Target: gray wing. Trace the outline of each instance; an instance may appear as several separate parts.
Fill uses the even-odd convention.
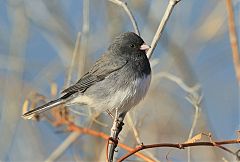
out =
[[[62,93],[65,93],[71,95],[77,92],[81,92],[82,93],[86,91],[89,87],[98,82],[101,81],[110,74],[115,71],[121,69],[125,64],[126,66],[127,61],[122,58],[121,57],[108,54],[105,54],[100,58],[90,70],[90,71],[85,74],[77,83],[62,91]],[[114,58],[114,57],[118,57],[119,58]]]

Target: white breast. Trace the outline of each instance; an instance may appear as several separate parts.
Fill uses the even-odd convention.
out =
[[[130,83],[129,87],[123,90],[120,90],[111,97],[111,99],[108,104],[111,109],[114,109],[119,108],[120,113],[121,112],[125,112],[129,111],[132,107],[136,106],[145,96],[148,90],[151,80],[151,75],[147,75],[149,76],[145,76],[142,78],[138,78],[134,81]]]

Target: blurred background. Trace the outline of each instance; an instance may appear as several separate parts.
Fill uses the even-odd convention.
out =
[[[86,134],[74,135],[61,127],[55,127],[46,119],[38,121],[25,120],[20,117],[29,102],[41,97],[48,101],[54,98],[53,91],[57,92],[57,97],[68,81],[72,85],[86,71],[107,48],[112,39],[121,32],[133,31],[132,25],[128,17],[122,8],[106,0],[34,0],[0,0],[0,137],[0,161],[44,161],[71,135],[76,137],[71,145],[52,161],[105,161],[105,155],[106,141]],[[239,105],[239,91],[232,58],[232,52],[229,39],[226,4],[224,0],[183,0],[175,7],[151,60],[151,64],[153,71],[153,76],[150,89],[144,101],[130,112],[135,127],[139,135],[140,141],[146,144],[171,142],[178,143],[187,141],[189,137],[203,132],[212,134],[213,140],[220,140],[233,139],[237,137],[236,130],[240,129],[239,118],[240,114]],[[167,0],[127,0],[128,5],[137,21],[141,35],[147,44],[150,44],[165,10],[168,2]],[[191,161],[234,161],[235,157],[217,148],[203,147],[193,147],[190,156]],[[157,160],[166,162],[166,155],[169,161],[187,161],[188,154],[187,149],[181,150],[166,148],[156,148],[141,152]],[[131,125],[127,120],[119,140],[132,148],[138,144]],[[112,122],[110,116],[104,113],[98,118],[99,122],[92,122],[91,128],[95,130],[109,134]],[[74,119],[80,126],[87,127],[91,121],[91,113],[87,116],[84,110],[80,114],[72,112]],[[240,34],[239,28],[240,4],[239,0],[233,0],[237,33],[238,39]],[[76,39],[80,31],[80,44],[73,62],[72,60]],[[196,121],[196,127],[192,128],[196,108],[199,108],[199,115]],[[117,158],[127,152],[122,149],[118,148]],[[240,145],[233,145],[227,147],[236,151]],[[130,160],[139,161],[143,160],[132,156]],[[37,105],[43,104],[41,100]],[[209,140],[208,136],[203,139]]]

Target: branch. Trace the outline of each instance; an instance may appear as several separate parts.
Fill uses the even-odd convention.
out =
[[[142,143],[140,139],[139,130],[138,132],[137,128],[134,123],[132,117],[131,112],[128,112],[126,115],[127,120],[127,124],[128,124],[133,133],[133,135],[135,138],[138,145],[140,145]],[[150,157],[156,162],[160,162],[149,150],[145,150],[144,153]]]
[[[88,52],[88,42],[89,26],[89,6],[90,8],[89,0],[83,0],[83,14],[82,31],[82,38],[80,44],[80,48],[79,63],[78,76],[79,78],[84,74],[85,70],[86,56]]]
[[[68,124],[68,129],[71,131],[79,132],[83,134],[87,134],[92,136],[99,137],[105,140],[109,140],[109,136],[106,134],[102,132],[99,132],[89,128],[82,128],[78,126],[77,126],[73,123],[68,123],[67,126]],[[144,160],[150,162],[152,162],[155,161],[150,158],[138,152],[134,155]],[[122,143],[118,143],[118,146],[124,149],[129,152],[136,150]]]
[[[232,50],[233,61],[235,69],[236,75],[238,81],[238,85],[240,88],[240,60],[239,56],[238,41],[236,35],[237,35],[236,32],[234,17],[233,7],[232,4],[231,0],[226,0],[226,4],[228,15],[229,34],[230,41]]]
[[[188,147],[199,146],[210,146],[215,147],[215,146],[226,151],[226,149],[221,147],[221,145],[234,144],[240,143],[240,139],[234,139],[232,140],[219,141],[213,142],[202,142],[186,143],[178,144],[168,143],[164,143],[148,145],[142,145],[137,147],[132,151],[127,154],[119,159],[118,162],[121,162],[129,157],[134,154],[142,150],[151,148],[168,147],[182,149],[184,149]],[[236,155],[239,159],[238,155],[238,152],[237,152],[233,154]]]
[[[114,157],[115,150],[118,144],[118,141],[119,137],[118,139],[119,134],[121,131],[124,124],[123,121],[124,117],[120,117],[118,111],[118,109],[116,109],[115,117],[114,118],[113,125],[111,129],[111,134],[109,139],[111,142],[110,141],[109,146],[110,150],[109,148],[108,158],[107,158],[109,162],[112,162]]]
[[[78,51],[79,53],[80,41],[81,34],[82,33],[78,32],[77,37],[75,44],[74,50],[72,55],[71,62],[67,75],[66,86],[67,88],[70,84],[71,80],[73,71],[74,65],[76,58]]]
[[[77,132],[76,133],[72,133],[63,143],[69,143],[66,141],[73,141],[71,142],[75,141],[70,139],[74,139],[73,138],[74,135],[77,139],[77,137],[82,134],[87,134],[92,136],[101,138],[107,141],[109,140],[109,135],[105,134],[105,133],[94,130],[90,128],[82,127],[77,126],[76,124],[70,121],[68,120],[70,119],[64,118],[60,119],[56,118],[57,121],[53,122],[50,121],[50,123],[54,126],[65,126],[67,127],[67,131],[73,132]],[[152,162],[154,162],[154,160],[147,156],[141,153],[137,153],[134,155],[140,158],[145,161]],[[52,154],[56,154],[55,155],[51,155],[46,161],[50,161],[50,160],[54,161],[54,158],[51,157],[57,157],[56,156],[54,156],[58,154],[54,153],[55,152],[57,152],[62,153],[61,148],[65,148],[67,147],[59,146]],[[124,144],[119,142],[118,145],[118,146],[127,151],[130,152],[134,150],[134,148],[132,148]],[[63,144],[66,145],[68,144]],[[54,117],[55,119],[55,116]]]
[[[132,130],[134,136],[138,144],[141,144],[141,142],[139,134],[137,129],[134,124],[131,114],[131,112],[128,112],[126,115],[127,120],[127,124],[129,124],[129,126]]]
[[[127,3],[119,0],[108,0],[111,2],[123,8],[125,12],[126,12],[132,23],[135,33],[140,36],[140,34],[137,23],[130,9],[128,8]]]
[[[193,106],[195,110],[194,119],[193,119],[191,128],[188,136],[188,140],[190,140],[192,137],[197,124],[197,120],[199,116],[199,112],[201,111],[200,103],[201,105],[202,96],[198,94],[200,87],[198,84],[194,86],[191,87],[186,84],[182,79],[172,74],[164,72],[161,72],[155,76],[159,78],[164,78],[169,79],[169,80],[174,82],[183,90],[187,93],[189,94],[186,98]],[[190,155],[191,151],[189,147],[187,151],[188,162],[190,162]]]
[[[200,89],[200,85],[198,84],[195,85],[191,87],[186,84],[182,79],[170,73],[166,72],[162,72],[158,73],[155,77],[158,78],[165,78],[171,81],[176,83],[182,90],[188,93],[193,95],[193,96],[197,95],[197,91]]]
[[[200,105],[202,100],[202,96],[195,92],[196,93],[190,94],[191,95],[186,98],[191,104],[192,104],[195,109],[194,119],[193,119],[191,128],[189,133],[188,140],[190,140],[193,136],[194,131],[196,127],[198,118],[199,117],[199,113],[201,109]],[[190,162],[191,154],[191,148],[189,147],[187,151],[188,162]]]
[[[151,48],[148,50],[147,55],[149,59],[150,59],[153,53],[154,49],[155,49],[158,42],[161,36],[163,30],[166,25],[166,23],[168,20],[171,14],[174,7],[177,3],[181,1],[182,0],[169,0],[169,2],[167,8],[161,21],[157,30],[157,32],[156,32],[151,44]]]

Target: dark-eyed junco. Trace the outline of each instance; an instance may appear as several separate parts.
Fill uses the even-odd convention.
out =
[[[145,44],[141,37],[132,32],[123,33],[114,39],[114,40],[107,50],[86,74],[82,76],[80,80],[75,84],[62,91],[63,95],[59,98],[25,113],[22,116],[27,119],[31,119],[36,114],[38,114],[61,104],[65,104],[67,106],[74,104],[83,104],[95,109],[97,111],[102,112],[108,110],[110,112],[117,109],[119,115],[123,118],[130,109],[136,105],[143,99],[147,92],[151,81],[151,70],[149,61],[146,55],[146,50],[150,48],[149,46]]]

